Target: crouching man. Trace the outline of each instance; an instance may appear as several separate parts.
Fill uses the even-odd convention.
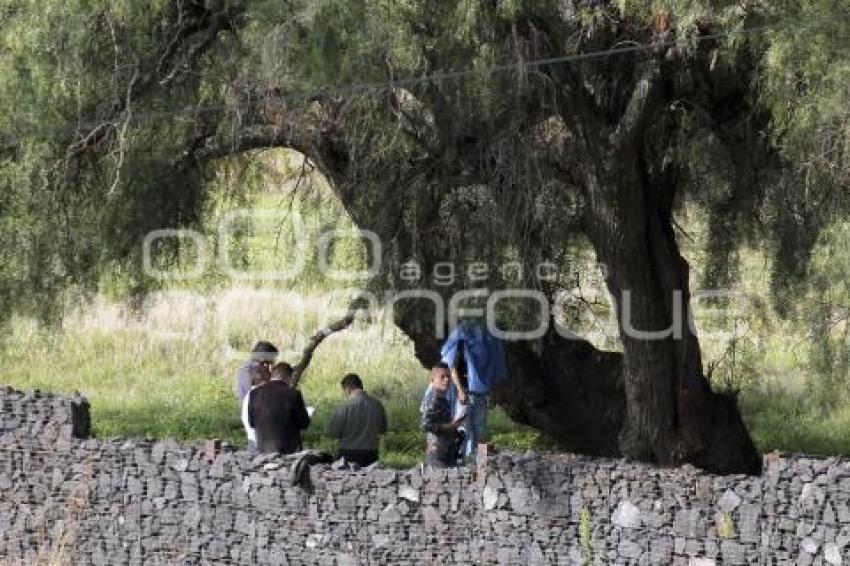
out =
[[[329,423],[326,431],[328,436],[339,440],[339,449],[338,456],[361,466],[368,466],[378,460],[379,436],[387,432],[387,419],[385,410],[381,401],[367,394],[359,376],[355,374],[346,374],[340,383],[347,401],[336,409]]]
[[[431,386],[425,395],[420,408],[421,414],[421,429],[426,432],[426,465],[439,468],[452,467],[457,464],[456,437],[458,427],[463,423],[463,417],[453,420],[452,413],[452,408],[447,396],[451,380],[450,370],[446,364],[440,364],[432,369],[430,377]]]

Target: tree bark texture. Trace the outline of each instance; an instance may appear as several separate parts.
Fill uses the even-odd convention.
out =
[[[607,171],[603,168],[588,169],[586,181],[591,201],[587,222],[587,231],[599,258],[607,270],[606,283],[616,305],[624,353],[623,376],[626,409],[619,439],[620,452],[625,456],[641,460],[673,465],[689,462],[708,470],[724,473],[737,472],[759,473],[760,459],[740,416],[734,396],[713,392],[703,374],[699,342],[691,327],[689,266],[679,252],[672,226],[671,215],[673,191],[660,181],[651,182],[639,154],[634,157],[624,154],[606,162],[618,165]]]

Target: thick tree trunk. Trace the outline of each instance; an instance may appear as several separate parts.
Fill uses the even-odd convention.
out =
[[[712,393],[703,375],[698,341],[689,328],[688,266],[678,251],[670,220],[674,184],[654,189],[640,156],[606,156],[590,161],[611,165],[615,170],[587,169],[585,179],[589,203],[585,231],[608,270],[607,286],[617,301],[624,355],[598,351],[585,341],[564,339],[553,331],[536,347],[522,342],[505,345],[511,377],[494,395],[512,419],[553,435],[569,450],[598,455],[621,455],[662,464],[692,463],[710,471],[759,473],[760,460],[739,413],[733,396]],[[398,239],[401,215],[392,207],[400,204],[392,195],[384,195],[387,207],[376,212],[372,195],[363,195],[352,185],[334,182],[336,192],[358,227],[376,231],[383,242],[396,242],[398,258],[411,257],[410,243]],[[414,342],[416,356],[427,368],[439,359],[439,341],[433,326],[422,322],[434,318],[427,300],[425,307],[414,306],[396,314],[395,322]],[[417,215],[420,234],[429,233],[441,222],[436,212],[440,194],[418,196],[424,212]],[[421,243],[417,254],[426,273],[438,261],[450,258],[435,240],[432,246]],[[325,151],[320,162],[326,172],[346,163],[337,159],[337,152]],[[652,340],[634,331],[669,331],[672,335]],[[681,317],[675,317],[674,299],[680,301]],[[623,319],[628,304],[630,319]]]
[[[520,344],[510,344],[506,350],[513,377],[496,391],[494,398],[514,421],[531,426],[552,436],[567,450],[580,453],[604,456],[619,456],[618,433],[622,426],[625,404],[622,375],[622,357],[619,353],[599,351],[586,341],[568,340],[550,332],[539,355]]]
[[[622,165],[610,174],[600,174],[597,169],[588,173],[591,201],[588,231],[599,258],[607,268],[607,285],[616,303],[624,355],[623,371],[626,408],[619,444],[622,455],[641,460],[673,465],[689,462],[708,470],[723,473],[738,472],[759,473],[761,460],[739,415],[734,396],[713,393],[703,375],[699,344],[690,324],[689,266],[679,252],[672,229],[670,211],[672,204],[664,186],[651,186],[640,162],[618,161]]]

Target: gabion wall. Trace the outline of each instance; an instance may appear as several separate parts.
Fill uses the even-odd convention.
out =
[[[65,397],[0,390],[0,564],[237,564],[488,563],[511,564],[843,564],[850,535],[850,463],[837,459],[767,456],[762,477],[709,475],[687,466],[669,470],[620,461],[579,457],[505,453],[493,454],[478,470],[343,470],[332,464],[312,466],[309,487],[292,485],[293,457],[263,456],[252,459],[246,452],[225,450],[213,455],[202,447],[163,441],[86,439],[89,429],[88,403],[80,397]]]

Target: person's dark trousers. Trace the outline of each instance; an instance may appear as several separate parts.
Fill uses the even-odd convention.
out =
[[[440,454],[436,451],[426,451],[425,466],[432,468],[451,468],[457,465],[457,460],[456,455],[446,454]]]
[[[378,460],[378,450],[347,449],[340,449],[339,452],[338,457],[344,458],[348,462],[356,463],[362,467],[370,465]]]

